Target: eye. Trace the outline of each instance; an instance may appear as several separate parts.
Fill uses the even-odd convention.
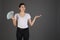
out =
[[[23,6],[22,8],[24,8]]]

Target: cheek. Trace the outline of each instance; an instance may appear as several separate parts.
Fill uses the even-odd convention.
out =
[[[24,9],[26,9],[25,7]]]
[[[25,10],[25,8],[22,8],[22,10]]]
[[[22,8],[19,8],[19,10],[22,10]]]
[[[26,9],[25,7],[24,10]]]

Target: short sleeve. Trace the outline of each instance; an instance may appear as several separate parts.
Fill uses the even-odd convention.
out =
[[[31,15],[29,13],[28,15],[28,19],[31,19]]]
[[[18,14],[15,14],[14,18],[15,17],[16,20],[18,18]]]

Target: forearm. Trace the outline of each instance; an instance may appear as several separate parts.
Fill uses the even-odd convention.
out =
[[[16,21],[13,19],[12,20],[13,24],[16,28]]]
[[[35,22],[36,18],[34,16],[34,18],[31,22],[31,26],[33,26]]]

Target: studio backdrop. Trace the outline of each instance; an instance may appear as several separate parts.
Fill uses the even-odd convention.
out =
[[[0,40],[16,40],[16,29],[13,25],[12,20],[7,20],[6,16],[9,11],[14,11],[14,13],[18,13],[19,11],[18,5],[23,2],[24,3],[26,4],[26,12],[30,14],[31,14],[32,19],[33,21],[34,16],[42,14],[42,16],[38,19],[37,19],[32,27],[30,25],[29,28],[30,32],[29,30],[30,35],[29,40],[55,40],[56,38],[56,34],[57,30],[56,32],[57,28],[56,30],[57,26],[57,16],[56,12],[57,14],[56,9],[56,1],[54,0],[0,0],[0,10],[1,8],[0,13]]]

